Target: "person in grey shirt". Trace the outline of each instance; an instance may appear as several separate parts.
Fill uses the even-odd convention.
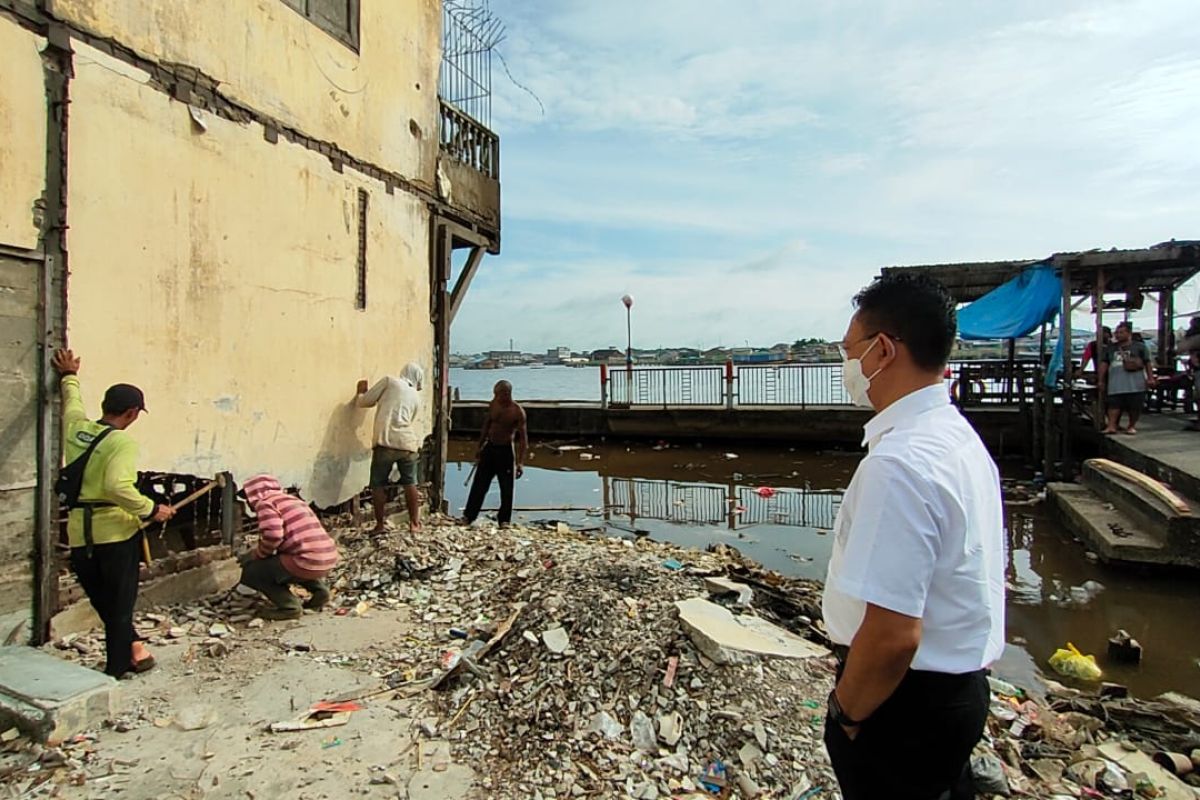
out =
[[[1107,425],[1102,433],[1111,434],[1122,432],[1132,435],[1137,434],[1136,425],[1142,410],[1147,389],[1156,386],[1156,379],[1147,348],[1143,342],[1134,340],[1132,326],[1128,320],[1117,325],[1114,334],[1114,343],[1107,348],[1100,366],[1100,384],[1107,392]],[[1119,424],[1122,413],[1128,415],[1129,424],[1127,428],[1122,429]]]

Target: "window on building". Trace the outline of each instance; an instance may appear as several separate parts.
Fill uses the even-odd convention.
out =
[[[284,3],[311,21],[315,25],[357,51],[359,44],[359,18],[360,0],[283,0]]]
[[[358,233],[356,309],[365,310],[367,301],[367,218],[369,195],[365,189],[358,189]]]

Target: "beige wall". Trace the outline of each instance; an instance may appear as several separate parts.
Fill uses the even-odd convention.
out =
[[[338,144],[353,155],[432,186],[437,152],[437,79],[440,60],[441,0],[362,0],[360,48],[358,54],[277,0],[52,0],[54,14],[100,36],[116,39],[145,57],[194,66],[221,83],[220,90],[229,97],[270,114],[315,137]],[[414,122],[421,136],[413,134]]]
[[[42,196],[45,176],[46,126],[44,77],[39,51],[45,42],[6,18],[0,17],[0,244],[29,249],[37,247],[39,236],[39,223],[35,216],[35,204]]]
[[[427,373],[422,430],[430,430],[433,331],[429,320],[428,211],[415,197],[331,168],[328,159],[288,142],[266,143],[261,126],[236,124],[208,115],[206,133],[192,122],[187,107],[145,84],[146,75],[77,42],[76,77],[71,86],[68,335],[83,358],[82,380],[89,409],[96,413],[103,388],[116,380],[133,382],[145,389],[150,412],[130,430],[141,444],[143,468],[202,475],[228,469],[240,480],[258,471],[271,471],[323,506],[344,500],[367,484],[371,414],[350,407],[356,379],[397,372],[408,359],[419,361]],[[355,310],[358,188],[369,190],[367,311]]]

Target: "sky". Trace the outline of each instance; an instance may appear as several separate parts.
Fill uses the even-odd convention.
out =
[[[1200,239],[1200,4],[1194,0],[1007,0],[533,0],[491,0],[491,10],[508,25],[505,39],[494,67],[493,129],[501,136],[502,254],[485,258],[452,328],[452,348],[460,353],[508,348],[539,352],[561,344],[578,351],[625,344],[624,294],[632,294],[634,347],[770,345],[805,337],[841,338],[854,294],[886,265],[1036,258],[1064,251],[1148,246],[1168,239]],[[1190,311],[1198,299],[1192,289],[1177,300],[1178,311]]]

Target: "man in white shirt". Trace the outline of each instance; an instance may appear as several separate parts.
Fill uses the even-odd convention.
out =
[[[386,532],[385,508],[387,499],[386,490],[393,466],[397,467],[409,515],[409,528],[413,533],[421,529],[418,484],[418,455],[424,438],[416,427],[420,404],[420,392],[424,372],[416,363],[408,363],[402,371],[400,377],[386,376],[369,389],[366,379],[358,381],[356,404],[362,408],[376,407],[373,435],[373,450],[370,471],[370,484],[375,521],[374,535]]]
[[[971,751],[981,737],[990,702],[986,668],[1000,656],[1004,646],[1004,521],[999,473],[977,434],[950,402],[942,378],[956,335],[955,303],[940,284],[926,278],[902,275],[879,278],[855,297],[855,312],[842,343],[844,387],[853,401],[877,412],[864,428],[867,453],[851,481],[839,512],[823,601],[825,623],[839,660],[836,686],[830,697],[824,739],[845,800],[871,799],[950,800],[973,797],[968,764]]]

